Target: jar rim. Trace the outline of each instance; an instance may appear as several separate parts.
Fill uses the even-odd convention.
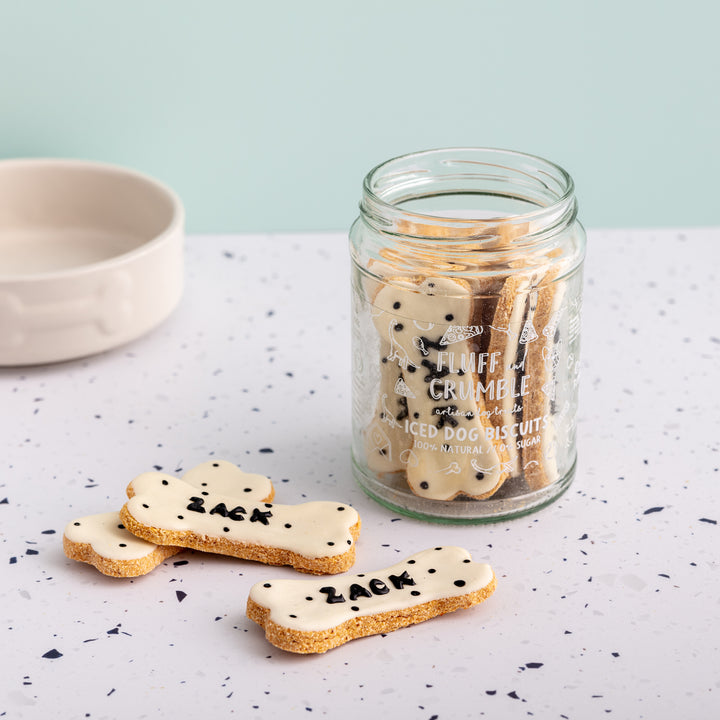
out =
[[[371,224],[382,231],[388,232],[402,223],[413,228],[411,235],[417,238],[438,238],[432,231],[432,227],[456,228],[464,239],[477,239],[488,225],[509,224],[534,228],[527,235],[544,234],[574,221],[577,215],[574,181],[568,172],[557,164],[539,156],[518,151],[485,147],[452,147],[427,150],[396,156],[377,165],[368,172],[363,181],[363,194],[360,206],[362,213]],[[518,201],[536,207],[528,211],[508,214],[457,217],[405,209],[402,204],[412,200],[459,193],[494,196]],[[476,184],[474,189],[451,184],[451,181]],[[444,181],[450,183],[450,188],[437,187]],[[478,236],[473,236],[472,229],[478,227]],[[436,172],[440,168],[445,174]]]

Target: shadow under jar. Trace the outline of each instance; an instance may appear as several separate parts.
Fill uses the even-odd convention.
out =
[[[397,512],[430,520],[461,523],[488,522],[525,514],[554,501],[569,485],[575,472],[580,323],[585,232],[579,222],[572,178],[561,167],[540,158],[512,151],[478,148],[452,148],[417,153],[392,159],[374,168],[365,178],[359,214],[349,233],[352,260],[353,468],[355,479],[369,495]]]

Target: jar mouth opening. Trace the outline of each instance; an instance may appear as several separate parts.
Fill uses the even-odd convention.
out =
[[[460,147],[422,151],[394,158],[377,165],[364,178],[361,211],[366,220],[378,230],[421,240],[425,238],[437,241],[439,237],[480,241],[485,237],[491,245],[499,226],[512,227],[514,243],[529,241],[574,221],[577,211],[573,179],[562,167],[538,156],[503,149]]]

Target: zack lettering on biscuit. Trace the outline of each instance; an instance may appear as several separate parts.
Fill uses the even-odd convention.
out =
[[[298,580],[280,579],[256,583],[251,589],[247,604],[247,616],[264,628],[268,641],[281,649],[297,653],[321,653],[356,638],[387,632],[482,602],[494,592],[496,579],[490,565],[473,562],[467,550],[457,547],[439,547],[420,552],[397,564],[374,572],[344,576],[327,580]]]
[[[63,536],[63,547],[66,555],[71,559],[90,564],[104,574],[113,577],[136,577],[148,573],[165,560],[181,551],[182,547],[161,545],[141,539],[128,531],[123,524],[117,511],[80,517],[67,524]],[[273,499],[274,489],[270,480],[263,475],[246,473],[232,463],[224,460],[212,460],[194,467],[183,476],[183,481],[194,487],[198,493],[221,492],[240,495],[247,499],[269,501]],[[130,485],[127,491],[133,491]]]
[[[196,488],[183,481],[162,473],[147,473],[134,479],[127,491],[130,498],[120,512],[122,523],[135,535],[151,542],[164,545],[175,545],[252,560],[274,565],[290,565],[299,571],[318,574],[345,572],[353,563],[355,558],[355,542],[360,532],[360,519],[353,507],[335,502],[310,502],[294,506],[250,501],[238,496],[206,491],[198,493]]]

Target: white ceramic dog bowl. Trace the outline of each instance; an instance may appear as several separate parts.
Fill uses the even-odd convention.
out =
[[[22,159],[0,161],[0,365],[23,365],[67,360],[111,349],[136,338],[158,325],[171,313],[181,297],[183,281],[184,210],[175,194],[158,182],[135,171],[99,163],[72,160]]]

